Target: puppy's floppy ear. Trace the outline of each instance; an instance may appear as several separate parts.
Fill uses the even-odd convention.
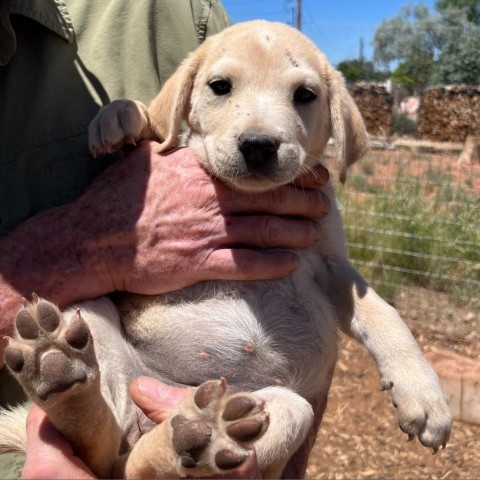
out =
[[[369,143],[369,138],[361,115],[354,101],[347,90],[342,74],[330,66],[328,74],[329,102],[333,136],[336,142],[337,155],[336,158],[338,171],[341,182],[345,183],[347,168],[363,156],[368,149]]]
[[[148,115],[151,128],[157,136],[162,142],[160,146],[162,151],[175,146],[177,143],[182,121],[187,119],[189,111],[191,94],[195,78],[202,59],[200,52],[198,50],[193,52],[183,61],[175,72],[167,81],[157,96],[151,103],[148,109]]]

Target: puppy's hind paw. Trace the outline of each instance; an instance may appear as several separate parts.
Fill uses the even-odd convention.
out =
[[[261,436],[268,426],[268,416],[263,410],[264,402],[247,393],[228,394],[225,378],[218,381],[208,381],[199,386],[191,402],[185,406],[184,412],[190,419],[180,415],[173,416],[171,423],[173,430],[172,440],[176,451],[181,455],[183,467],[193,469],[200,463],[213,462],[211,473],[235,468],[241,465],[250,453],[247,444],[254,441]],[[188,449],[184,449],[186,444],[190,445]]]
[[[207,477],[223,474],[227,471],[241,466],[249,456],[256,440],[260,438],[268,428],[269,416],[264,410],[264,401],[249,393],[229,393],[225,379],[217,381],[208,381],[199,386],[197,390],[178,405],[172,413],[170,419],[156,427],[143,438],[132,451],[126,466],[127,476],[138,477],[142,475],[176,477],[180,476]],[[162,447],[164,455],[159,458],[146,455],[144,451],[155,451]],[[143,459],[149,456],[152,463],[146,467]]]
[[[87,383],[98,375],[98,367],[93,348],[93,341],[88,327],[78,310],[68,322],[64,319],[62,314],[55,305],[34,295],[32,303],[27,303],[18,313],[15,320],[15,336],[10,339],[4,354],[5,362],[33,400],[41,405],[49,399],[51,395],[69,391],[74,385]]]

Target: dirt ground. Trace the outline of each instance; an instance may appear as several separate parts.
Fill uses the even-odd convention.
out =
[[[307,478],[338,479],[361,479],[365,478],[386,479],[470,479],[480,478],[480,426],[456,422],[449,442],[445,450],[440,450],[436,455],[432,455],[432,450],[424,448],[418,441],[407,442],[407,436],[398,428],[395,410],[390,402],[388,393],[380,391],[379,377],[374,363],[365,349],[344,336],[341,342],[341,350],[327,408],[315,447],[312,453],[307,474]],[[429,331],[424,332],[421,326],[413,330],[424,352],[433,344],[440,346],[438,341],[428,341]]]

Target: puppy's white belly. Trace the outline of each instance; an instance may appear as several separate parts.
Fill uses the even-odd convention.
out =
[[[312,252],[303,252],[302,256],[309,257],[295,273],[286,279],[264,282],[205,282],[168,296],[146,299],[139,312],[137,296],[130,307],[128,301],[122,306],[125,329],[139,356],[144,372],[178,384],[197,385],[206,380],[225,376],[230,384],[241,389],[254,390],[271,385],[285,385],[307,398],[326,392],[336,358],[337,344],[337,324],[335,315],[325,294],[314,280],[318,275],[318,257]]]

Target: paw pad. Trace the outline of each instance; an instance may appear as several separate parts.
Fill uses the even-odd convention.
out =
[[[22,351],[14,347],[7,346],[4,353],[4,358],[6,363],[10,369],[17,373],[21,371],[24,365],[25,360]]]
[[[212,434],[212,430],[205,422],[200,419],[196,419],[190,420],[181,415],[176,415],[171,420],[171,425],[173,429],[172,441],[174,448],[181,458],[182,465],[186,468],[194,468],[197,464],[200,456],[203,452],[210,442]]]
[[[225,449],[217,452],[215,456],[215,462],[218,468],[226,470],[235,468],[241,465],[244,460],[248,457],[249,453],[247,452],[242,452],[242,453],[230,450]]]
[[[19,334],[23,339],[34,340],[38,338],[39,334],[39,329],[36,323],[33,318],[32,314],[28,310],[24,309],[17,314],[15,322],[16,327]]]
[[[230,425],[226,429],[227,434],[231,437],[239,441],[246,442],[251,441],[258,437],[261,433],[266,421],[266,417],[264,418],[254,418],[241,420]]]
[[[59,315],[56,309],[52,305],[45,302],[39,302],[37,305],[37,315],[39,323],[42,328],[48,332],[54,332],[58,327],[60,322]]]
[[[85,384],[87,380],[96,378],[98,373],[98,365],[93,347],[93,341],[88,326],[77,311],[70,322],[65,321],[61,312],[53,303],[43,300],[33,293],[33,302],[22,301],[24,308],[19,311],[15,319],[16,333],[9,341],[4,353],[5,363],[16,376],[32,400],[46,402],[52,393],[59,393],[68,390],[76,384]]]
[[[36,394],[44,401],[50,394],[62,392],[68,389],[75,383],[82,383],[86,380],[87,376],[84,370],[76,368],[69,357],[62,352],[49,352],[43,359],[40,365],[40,375],[41,381]]]
[[[257,402],[250,397],[242,396],[236,396],[229,400],[226,405],[223,413],[222,417],[225,421],[229,421],[236,420],[244,416],[252,410],[256,406]]]
[[[263,410],[265,402],[246,392],[240,393],[228,393],[227,388],[227,382],[224,377],[219,380],[206,381],[197,388],[196,392],[182,403],[170,421],[173,448],[177,454],[182,467],[189,470],[183,474],[195,476],[213,475],[239,467],[246,459],[250,455],[251,443],[259,439],[268,427],[269,419],[268,413]]]
[[[199,386],[194,396],[194,401],[198,408],[203,409],[209,405],[215,400],[222,396],[226,392],[227,384],[226,380],[223,378],[219,381],[208,381]]]
[[[87,344],[89,339],[89,330],[85,322],[80,315],[80,312],[77,310],[76,314],[69,327],[65,335],[65,339],[69,345],[76,349],[80,349],[84,348]]]

